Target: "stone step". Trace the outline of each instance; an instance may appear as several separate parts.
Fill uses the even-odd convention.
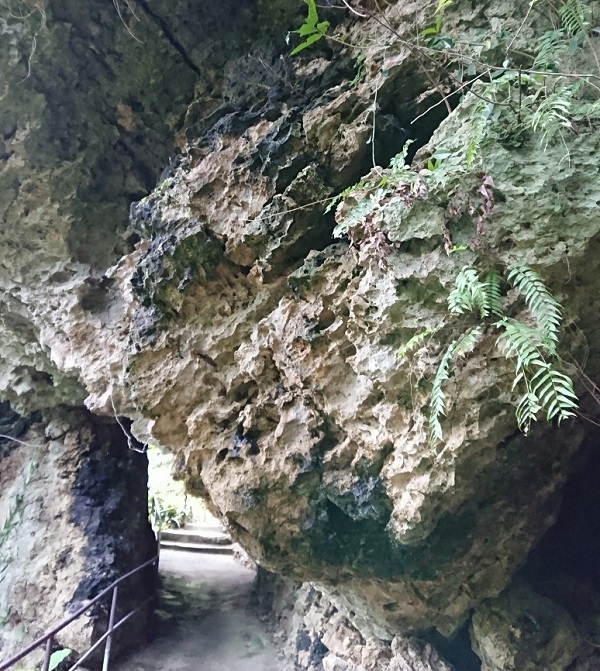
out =
[[[217,531],[223,533],[224,529],[217,519],[213,521],[195,521],[186,523],[184,528],[188,530],[212,532]]]
[[[231,539],[224,533],[218,531],[203,529],[196,530],[187,528],[182,529],[163,529],[161,536],[162,540],[169,541],[203,544],[226,545],[231,544]]]
[[[234,552],[233,544],[225,545],[205,544],[193,543],[165,540],[161,540],[161,549],[166,549],[183,551],[210,554],[233,554]]]

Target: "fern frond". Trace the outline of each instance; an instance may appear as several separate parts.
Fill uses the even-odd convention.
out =
[[[433,328],[428,328],[414,335],[402,346],[398,349],[398,355],[400,358],[404,357],[409,353],[415,350],[422,345],[426,338],[434,334],[442,328],[443,324],[441,324]]]
[[[499,273],[492,269],[487,275],[484,283],[485,287],[486,307],[486,311],[488,315],[501,316],[504,314],[502,303],[501,288],[501,279]]]
[[[435,376],[433,382],[429,405],[429,439],[430,445],[434,445],[442,440],[442,430],[440,420],[440,416],[445,416],[446,408],[446,399],[442,388],[443,382],[449,379],[449,366],[455,351],[457,341],[453,340],[450,344],[441,359]]]
[[[549,342],[546,336],[537,328],[506,318],[497,323],[498,327],[503,328],[503,332],[499,337],[497,342],[503,348],[505,355],[516,359],[515,372],[512,389],[523,382],[526,391],[517,404],[516,413],[518,426],[526,434],[532,422],[536,420],[539,411],[545,411],[547,420],[557,419],[559,424],[565,419],[575,416],[578,400],[569,377],[559,372],[545,359],[545,355],[556,356],[555,344]]]
[[[486,284],[480,281],[477,271],[471,267],[463,267],[456,277],[454,289],[450,293],[448,299],[448,304],[450,312],[454,314],[462,314],[470,312],[477,308],[482,318],[488,316]]]
[[[495,325],[503,330],[497,340],[497,344],[501,347],[506,357],[516,359],[516,374],[518,375],[535,364],[546,365],[544,355],[549,353],[547,349],[547,344],[539,329],[506,317]]]
[[[481,338],[483,331],[483,326],[476,326],[465,333],[461,338],[456,341],[453,354],[456,357],[460,356],[472,350]]]
[[[440,419],[446,412],[446,398],[442,386],[445,381],[449,379],[449,367],[452,359],[461,355],[473,349],[481,337],[483,330],[483,326],[478,326],[469,330],[460,338],[451,342],[443,356],[439,364],[433,383],[429,406],[429,440],[431,447],[442,440],[442,429]]]
[[[538,400],[541,409],[546,410],[546,417],[548,421],[557,418],[558,423],[570,417],[575,417],[578,404],[578,400],[573,388],[571,379],[553,368],[549,363],[544,366],[541,366],[531,379],[530,384],[531,390]]]
[[[536,47],[536,54],[533,64],[533,69],[551,70],[555,70],[561,54],[566,48],[566,31],[562,29],[549,30],[539,37]]]
[[[546,148],[551,138],[562,134],[562,129],[572,130],[572,107],[573,91],[567,87],[560,87],[554,91],[545,95],[531,116],[530,122],[533,132],[541,132],[542,145]],[[542,88],[540,91],[540,96],[536,97],[541,97]]]
[[[560,304],[552,295],[538,274],[527,266],[511,266],[508,271],[508,279],[523,296],[528,308],[544,338],[544,347],[551,355],[556,356],[556,345],[558,341],[558,333],[562,319],[562,309]]]
[[[517,406],[516,411],[517,424],[520,430],[526,434],[529,432],[532,422],[536,421],[537,415],[541,409],[541,408],[534,394],[528,392],[523,395]]]
[[[589,11],[582,0],[567,0],[558,10],[562,24],[567,32],[571,36],[577,36],[586,32],[589,26]]]
[[[466,148],[465,155],[466,163],[467,167],[470,167],[476,157],[480,154],[483,135],[483,131],[477,126],[475,126]]]

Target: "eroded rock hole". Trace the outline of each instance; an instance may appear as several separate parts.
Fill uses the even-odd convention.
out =
[[[444,637],[435,630],[431,630],[425,633],[421,638],[432,645],[446,660],[452,664],[457,671],[480,671],[482,667],[481,661],[477,655],[472,650],[469,632],[469,623],[467,622],[451,637]]]

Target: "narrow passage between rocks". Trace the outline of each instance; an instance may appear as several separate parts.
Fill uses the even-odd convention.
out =
[[[240,565],[230,555],[217,555],[167,550],[162,550],[160,561],[160,572],[167,590],[165,607],[168,611],[180,609],[176,625],[169,633],[161,635],[141,651],[115,667],[115,671],[278,671],[280,667],[277,658],[278,652],[264,626],[252,610],[251,602],[255,573]],[[180,598],[184,603],[177,603]]]

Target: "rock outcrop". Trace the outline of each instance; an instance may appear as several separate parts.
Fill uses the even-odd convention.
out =
[[[363,77],[354,77],[351,57],[335,41],[291,60],[283,35],[302,20],[297,2],[203,2],[176,8],[162,1],[76,3],[52,0],[26,15],[0,17],[3,98],[0,155],[2,229],[0,391],[23,414],[40,411],[45,421],[83,407],[108,420],[117,440],[116,417],[128,417],[139,440],[154,440],[178,453],[179,477],[223,519],[234,537],[262,567],[311,585],[324,605],[321,622],[341,620],[358,642],[355,650],[322,631],[295,660],[296,668],[445,670],[450,667],[428,644],[409,637],[435,629],[440,640],[463,630],[472,615],[471,638],[486,671],[516,668],[565,669],[575,659],[587,664],[590,643],[578,638],[573,614],[512,579],[557,517],[564,484],[595,444],[595,425],[576,419],[560,427],[540,424],[526,436],[516,429],[512,370],[490,332],[449,378],[443,443],[428,440],[426,408],[434,372],[453,329],[408,358],[397,355],[412,335],[448,322],[447,296],[460,269],[481,257],[476,250],[447,254],[447,238],[459,249],[475,234],[466,210],[446,225],[447,200],[459,196],[440,187],[411,198],[393,190],[361,219],[348,202],[330,212],[331,197],[370,171],[389,178],[383,167],[411,136],[422,147],[416,161],[439,147],[456,152],[469,143],[468,129],[478,98],[467,94],[447,118],[431,73],[405,44],[416,22],[433,13],[436,3],[386,3],[385,22],[324,8],[338,39],[366,44]],[[568,161],[563,141],[549,142],[544,151],[529,137],[514,147],[494,137],[481,148],[480,165],[464,170],[464,190],[478,183],[480,166],[493,181],[494,201],[480,235],[496,267],[518,262],[537,268],[569,317],[561,346],[593,382],[600,362],[596,348],[600,181],[595,166],[600,134],[592,122],[568,138]],[[489,3],[475,11],[457,2],[448,22],[475,30],[506,11]],[[517,620],[538,621],[538,611],[558,613],[549,626],[529,636]],[[359,224],[363,238],[331,235]],[[515,316],[524,312],[510,291],[506,299]],[[596,404],[584,397],[581,408],[594,419]],[[82,531],[81,544],[93,542],[96,530]],[[525,7],[505,21],[519,25]]]
[[[21,418],[4,404],[2,410],[2,427],[0,487],[0,645],[3,660],[35,639],[109,586],[114,580],[156,554],[156,543],[147,519],[146,456],[129,449],[121,428],[115,421],[97,417],[85,410],[61,408],[48,412],[44,421],[38,416]],[[104,599],[57,636],[56,644],[82,653],[106,628],[108,602]],[[151,566],[122,585],[117,612],[124,614],[141,603],[140,594],[153,593],[156,572]],[[124,627],[115,640],[115,651],[130,649],[144,641],[150,621],[150,610],[147,606],[129,627]]]

